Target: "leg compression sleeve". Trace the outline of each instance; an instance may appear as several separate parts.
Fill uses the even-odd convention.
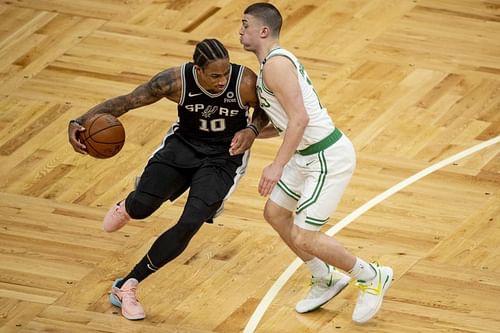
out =
[[[181,254],[207,218],[213,215],[221,203],[219,202],[213,205],[209,206],[199,199],[190,197],[187,202],[184,210],[178,223],[162,234],[153,244],[147,254],[135,267],[126,278],[134,277],[140,282],[154,272]]]

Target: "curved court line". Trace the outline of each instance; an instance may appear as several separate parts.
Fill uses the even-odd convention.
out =
[[[469,155],[500,142],[500,135],[494,138],[467,149],[435,164],[430,166],[425,169],[406,179],[378,195],[355,210],[340,221],[326,232],[329,237],[334,235],[364,213],[376,205],[402,189],[433,172]],[[253,333],[270,304],[284,285],[301,265],[303,260],[296,258],[275,282],[263,298],[249,320],[243,332],[246,333]]]

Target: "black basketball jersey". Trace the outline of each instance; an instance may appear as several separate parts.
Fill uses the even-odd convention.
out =
[[[221,93],[213,94],[204,89],[198,82],[193,63],[187,63],[181,66],[182,90],[181,97],[178,106],[178,126],[175,130],[176,133],[189,140],[194,138],[197,143],[201,140],[207,144],[223,145],[226,149],[235,133],[247,126],[248,122],[248,107],[244,105],[241,100],[239,88],[243,73],[244,66],[231,64],[230,69],[229,79],[225,89]]]

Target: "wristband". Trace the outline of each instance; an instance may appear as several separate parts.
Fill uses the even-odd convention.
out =
[[[257,128],[254,124],[250,124],[246,126],[248,127],[246,128],[250,128],[253,131],[256,136],[260,135],[259,134],[259,132]]]
[[[69,124],[74,123],[78,124],[79,126],[83,126],[82,125],[78,120],[74,119],[73,119],[69,121]]]

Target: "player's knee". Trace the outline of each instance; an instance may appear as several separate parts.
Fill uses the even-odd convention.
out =
[[[273,223],[275,219],[275,215],[273,211],[267,208],[267,206],[266,206],[263,212],[263,216],[266,221],[267,222],[271,224],[273,224]]]
[[[294,225],[291,231],[291,238],[294,246],[301,250],[305,252],[311,253],[312,252],[315,240],[315,236],[317,232],[313,231],[306,230]]]
[[[141,192],[135,192],[130,193],[126,200],[126,206],[127,212],[131,218],[136,219],[145,219],[151,215],[160,207],[163,202],[160,198]]]
[[[213,217],[217,210],[221,205],[221,201],[211,205],[206,203],[202,200],[197,198],[189,198],[179,221],[179,223],[192,226],[194,228],[199,228],[204,222]]]
[[[271,201],[269,199],[265,206],[263,214],[264,215],[264,219],[276,229],[281,229],[285,225],[289,225],[291,221],[292,216],[292,212],[280,207]]]

